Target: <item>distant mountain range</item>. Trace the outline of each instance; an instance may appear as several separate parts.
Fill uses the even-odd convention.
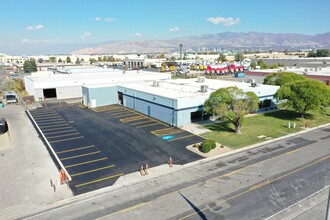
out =
[[[179,49],[179,44],[183,44],[183,51],[188,51],[192,50],[197,51],[203,49],[223,48],[226,49],[247,49],[251,50],[266,49],[293,49],[318,48],[330,48],[330,32],[322,34],[312,35],[308,35],[289,33],[282,33],[278,34],[270,33],[250,32],[246,33],[240,32],[225,32],[217,34],[196,36],[185,37],[166,40],[154,40],[132,41],[123,41],[111,42],[73,51],[72,54],[98,54],[121,53],[162,53],[178,51]]]

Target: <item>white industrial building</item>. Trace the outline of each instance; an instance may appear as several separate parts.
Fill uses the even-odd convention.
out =
[[[253,91],[259,98],[262,104],[266,99],[270,107],[276,106],[273,97],[279,86],[262,85],[252,86],[251,83],[247,83],[219,80],[206,79],[203,77],[196,79],[157,80],[140,83],[127,83],[116,84],[116,83],[105,85],[87,85],[83,86],[83,99],[85,104],[92,107],[97,107],[106,105],[117,104],[117,103],[174,126],[180,126],[189,124],[195,120],[201,120],[204,114],[203,109],[203,104],[209,97],[212,92],[220,88],[235,86],[245,91]]]
[[[69,68],[61,71],[63,73],[53,72],[54,71],[38,72],[24,77],[25,87],[27,92],[34,97],[37,101],[51,98],[55,99],[59,99],[82,98],[82,85],[96,84],[99,85],[113,83],[117,84],[122,83],[127,83],[149,81],[166,79],[170,79],[171,75],[162,73],[141,71],[126,71],[110,69],[96,68]]]

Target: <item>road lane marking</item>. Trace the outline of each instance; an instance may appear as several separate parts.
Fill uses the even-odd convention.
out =
[[[64,122],[66,121],[62,118],[55,118],[57,119],[53,118],[55,119],[41,119],[43,120],[36,119],[36,121],[38,124],[41,123],[46,123],[44,122],[50,123],[62,121],[63,122],[64,120]]]
[[[40,117],[34,118],[39,121],[47,119],[51,119],[62,118],[62,117],[58,115],[53,115],[55,116],[47,117]]]
[[[105,157],[97,159],[84,162],[79,163],[66,166],[64,167],[67,168],[74,167],[87,164],[100,161],[108,159],[106,158],[108,157]]]
[[[95,151],[93,152],[87,153],[73,156],[64,158],[60,158],[60,160],[67,160],[77,158],[91,155],[96,154],[101,152],[99,151]]]
[[[325,160],[330,159],[330,155],[325,156],[311,163],[299,168],[292,171],[288,173],[278,177],[274,179],[269,179],[263,182],[251,187],[247,190],[219,202],[219,206],[220,205],[238,197],[246,194],[257,189],[270,184],[283,178],[296,173],[302,170],[321,162]],[[197,212],[192,213],[181,218],[178,219],[181,220],[182,220],[197,214],[204,211],[208,209],[208,207],[202,209]]]
[[[83,175],[89,173],[95,172],[101,170],[108,169],[113,167],[116,165],[111,165],[109,166],[103,167],[91,170],[78,173],[74,174],[70,174],[71,178],[72,177]]]
[[[148,116],[138,112],[130,109],[128,108],[125,109],[128,111],[135,112],[137,114],[145,117],[149,119],[150,120],[154,121],[163,125],[167,127],[169,127],[169,125],[161,122]]]
[[[52,136],[51,137],[47,137],[47,139],[57,138],[61,137],[65,137],[70,136],[77,135],[81,134],[79,132],[75,132],[75,133],[66,134],[62,135]]]
[[[74,186],[77,188],[87,185],[103,181],[113,178],[120,176],[121,176],[125,173],[121,173],[117,174],[110,176],[99,179],[92,181],[76,185]]]
[[[71,140],[77,139],[84,138],[84,136],[78,136],[80,137],[69,138],[60,140],[50,141],[48,142],[50,143],[54,143],[66,141]]]
[[[56,152],[56,154],[60,154],[64,153],[71,152],[79,150],[84,149],[95,147],[95,145],[88,145],[90,146],[86,146],[72,149],[60,151],[58,152]]]
[[[296,152],[302,149],[300,148],[293,150],[286,153],[288,155]]]
[[[178,140],[183,139],[194,136],[197,136],[193,134],[190,135],[184,136],[173,139],[167,140],[170,142]]]

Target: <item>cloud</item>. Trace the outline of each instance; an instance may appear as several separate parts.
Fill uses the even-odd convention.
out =
[[[89,38],[91,38],[92,34],[93,33],[91,33],[87,31],[83,33],[80,38],[83,40]]]
[[[174,28],[170,28],[169,31],[172,32],[176,32],[180,30],[180,28],[178,27],[172,27]]]
[[[97,21],[101,21],[101,18],[99,17],[95,17],[96,22]]]
[[[30,26],[26,27],[26,30],[31,31],[44,29],[45,27],[46,26],[40,24],[35,26]]]
[[[34,40],[26,38],[25,38],[21,40],[21,43],[24,44],[45,44],[58,42],[59,41],[58,37],[57,39],[41,40]]]
[[[135,37],[141,37],[143,35],[140,33],[136,33],[132,35]]]
[[[226,18],[222,17],[209,17],[211,18],[207,18],[207,22],[208,21],[211,23],[216,24],[216,25],[220,23],[224,23],[225,26],[231,26],[236,24],[240,22],[240,18],[234,18],[230,17]]]
[[[115,18],[104,18],[105,23],[106,22],[110,22],[108,23],[115,21],[117,19]]]

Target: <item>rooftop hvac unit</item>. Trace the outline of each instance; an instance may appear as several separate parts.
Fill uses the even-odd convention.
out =
[[[205,77],[203,76],[198,76],[198,82],[201,83],[205,82]]]
[[[202,93],[206,93],[208,90],[208,86],[206,85],[201,85],[201,91]]]
[[[159,87],[159,81],[155,80],[153,82],[153,86],[155,87]]]

